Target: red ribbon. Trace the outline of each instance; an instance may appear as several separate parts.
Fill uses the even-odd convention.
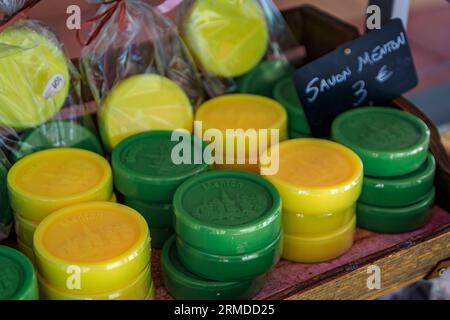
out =
[[[100,33],[103,29],[106,24],[112,17],[115,14],[116,10],[119,10],[119,18],[118,22],[119,32],[125,31],[126,19],[126,7],[125,0],[113,0],[111,1],[104,1],[103,4],[110,4],[114,3],[115,4],[102,13],[88,20],[82,24],[80,29],[77,32],[77,39],[81,46],[86,46],[90,44]],[[87,40],[83,40],[81,36],[81,30],[85,29],[90,27],[98,21],[98,24],[94,31],[90,35]]]

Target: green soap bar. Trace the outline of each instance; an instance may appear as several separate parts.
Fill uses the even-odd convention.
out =
[[[212,254],[227,255],[242,254],[257,251],[272,243],[278,236],[282,227],[281,206],[280,195],[274,186],[259,176],[247,172],[230,170],[228,171],[213,171],[199,175],[190,179],[179,187],[174,196],[175,229],[177,234],[181,236],[185,242],[198,249]]]
[[[148,224],[150,229],[155,228],[173,228],[173,219],[174,221],[173,207],[172,203],[168,204],[152,203],[138,200],[126,197],[123,197],[123,204],[124,204],[134,209],[140,213],[144,217]]]
[[[305,138],[309,138],[312,136],[309,134],[293,131],[289,131],[288,133],[289,137],[289,139],[294,139]]]
[[[288,126],[290,131],[299,132],[304,133],[308,135],[312,135],[310,127],[302,106],[292,79],[288,78],[280,82],[276,86],[274,90],[274,97],[278,102],[284,106],[287,112],[288,116]]]
[[[6,226],[11,224],[13,220],[12,211],[11,207],[10,206],[7,187],[7,170],[1,162],[0,163],[0,224],[2,224]]]
[[[195,154],[202,154],[204,146],[201,140],[195,137],[185,133],[177,132],[176,135],[181,139],[176,141],[171,141],[173,131],[151,131],[138,134],[128,138],[119,143],[113,152],[112,157],[112,165],[114,173],[115,186],[121,193],[127,197],[147,202],[164,203],[171,203],[175,192],[182,183],[191,177],[198,174],[209,170],[209,166],[201,160],[199,164],[195,164]],[[179,155],[183,149],[190,151],[190,156],[185,160],[190,163],[176,164],[172,158],[172,153]]]
[[[176,241],[176,245],[180,260],[185,267],[193,273],[207,279],[218,281],[241,281],[253,279],[269,271],[280,259],[282,248],[282,231],[272,243],[257,251],[249,253],[237,255],[217,255],[205,252],[195,248],[186,243],[178,236]]]
[[[151,242],[151,247],[157,249],[161,249],[166,241],[172,236],[174,235],[174,231],[173,228],[150,228]]]
[[[196,275],[188,271],[180,262],[175,243],[175,236],[166,242],[163,248],[161,256],[162,274],[163,281],[165,286],[169,292],[175,299],[186,300],[248,300],[254,297],[261,289],[264,283],[265,276],[264,275],[248,280],[240,282],[222,282],[207,280]]]
[[[435,190],[433,186],[431,191],[422,199],[417,203],[410,206],[399,208],[385,208],[372,206],[358,202],[357,209],[357,219],[358,227],[380,233],[402,233],[411,231],[422,227],[428,220],[431,213],[431,209],[434,204],[435,198]]]
[[[273,98],[273,92],[275,87],[279,82],[281,80],[285,78],[291,78],[295,70],[294,69],[289,62],[280,60],[268,60],[261,63],[243,76],[237,79],[237,92],[252,94]]]
[[[433,186],[436,166],[435,160],[431,152],[427,158],[426,162],[417,170],[409,174],[397,177],[389,178],[377,178],[366,176],[364,179],[363,191],[359,201],[365,204],[382,207],[402,207],[412,205],[429,193]]]
[[[418,169],[426,161],[430,139],[430,131],[424,122],[415,116],[403,111],[390,108],[378,107],[365,107],[348,111],[337,117],[332,126],[332,139],[351,148],[359,155],[363,162],[365,175],[376,177],[393,177],[408,174]]]
[[[17,250],[4,246],[0,246],[0,300],[39,300],[37,280],[34,268],[30,260]]]
[[[16,160],[17,160],[29,154],[47,149],[60,147],[84,149],[90,151],[103,155],[103,151],[98,137],[88,129],[81,125],[74,122],[66,121],[57,121],[55,122],[50,122],[40,126],[29,132],[19,143],[17,149],[13,153]]]

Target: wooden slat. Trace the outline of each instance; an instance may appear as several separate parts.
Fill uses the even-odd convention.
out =
[[[436,265],[440,261],[450,257],[450,233],[447,227],[437,236],[409,248],[404,248],[396,251],[386,256],[367,263],[354,271],[348,273],[334,278],[311,288],[288,297],[288,299],[374,299],[393,292],[409,285],[424,278]],[[367,284],[367,280],[370,275],[367,271],[368,265],[377,265],[381,270],[381,288],[372,290],[368,289]]]

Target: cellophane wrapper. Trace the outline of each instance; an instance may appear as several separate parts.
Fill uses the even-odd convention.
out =
[[[41,23],[33,20],[20,20],[0,33],[0,177],[1,181],[0,196],[0,239],[8,236],[12,220],[11,210],[7,197],[7,183],[5,174],[14,163],[32,153],[46,149],[61,147],[79,147],[103,154],[103,149],[99,141],[94,123],[81,97],[80,74],[65,54],[63,46],[52,31]]]
[[[220,52],[216,52],[201,43],[193,44],[189,39],[190,30],[206,30],[211,27],[220,32],[222,27],[225,31],[240,18],[258,19],[263,16],[264,26],[267,30],[267,45],[260,58],[254,66],[264,61],[273,60],[289,61],[288,52],[299,47],[298,43],[278,8],[271,0],[186,0],[177,8],[176,17],[181,34],[197,63],[201,72],[206,93],[211,97],[235,92],[239,78],[252,70],[252,67],[245,72],[234,75],[232,70],[226,70],[226,65],[220,66],[220,72],[211,71],[209,67],[205,65],[199,55],[212,57],[225,56],[231,52],[228,48],[233,48],[236,39],[242,39],[242,34],[251,37],[254,32],[258,33],[262,30],[256,26],[254,30],[235,28],[234,33],[230,32],[222,33],[221,43],[216,45],[214,50],[221,46]],[[224,5],[239,8],[242,16],[230,18],[221,14]],[[202,14],[192,19],[192,12],[199,1],[206,5],[203,8],[209,6],[209,10],[203,10]]]

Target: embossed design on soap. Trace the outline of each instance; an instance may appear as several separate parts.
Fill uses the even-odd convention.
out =
[[[172,162],[171,154],[173,149],[179,142],[175,141],[165,140],[159,137],[155,137],[158,141],[158,143],[151,143],[148,139],[135,142],[132,146],[132,148],[128,148],[124,150],[121,155],[121,161],[131,169],[134,171],[141,173],[148,176],[174,176],[191,170],[197,166],[195,165],[183,164],[177,165]]]
[[[340,129],[345,133],[349,132],[346,136],[351,142],[373,150],[394,151],[413,146],[421,139],[420,130],[412,123],[392,114],[380,113],[373,112],[369,114],[360,114],[356,115],[350,120],[343,122]]]
[[[50,251],[54,253],[57,257],[71,261],[84,262],[92,262],[110,259],[127,250],[135,241],[138,233],[136,225],[130,220],[112,212],[106,214],[101,212],[89,211],[77,215],[62,219],[50,227],[44,240]],[[50,235],[57,232],[61,233],[63,237],[55,237]],[[58,239],[58,243],[54,243],[54,239]]]
[[[191,215],[197,219],[211,224],[223,226],[235,226],[245,224],[254,221],[266,213],[272,205],[270,195],[260,186],[249,181],[234,179],[223,179],[204,182],[192,188],[191,192],[201,195],[195,203],[187,194],[185,199],[186,207]]]

